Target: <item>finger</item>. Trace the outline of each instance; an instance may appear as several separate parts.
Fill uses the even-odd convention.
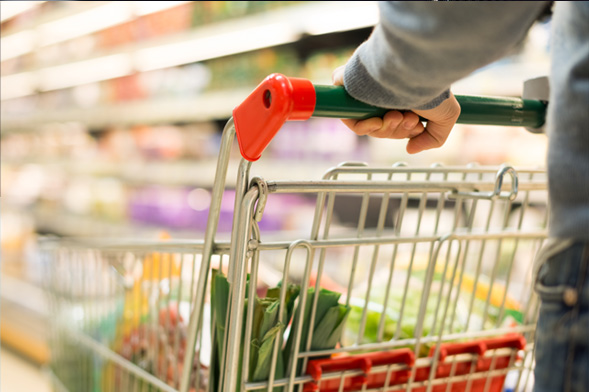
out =
[[[414,154],[426,150],[441,147],[445,142],[452,128],[452,126],[436,124],[437,123],[429,123],[424,132],[410,139],[406,149],[409,154]]]
[[[345,68],[345,64],[335,69],[332,74],[332,81],[334,85],[343,85],[343,81]]]
[[[398,111],[389,111],[384,115],[383,120],[382,126],[378,129],[374,130],[373,132],[369,133],[370,136],[378,138],[396,138],[395,135],[397,129],[403,120],[403,114]]]
[[[398,139],[411,138],[416,136],[420,134],[424,129],[423,124],[419,121],[419,116],[412,112],[406,112],[402,114],[403,116],[402,120],[397,127],[392,138]]]
[[[387,137],[391,138],[395,138],[396,132],[399,126],[403,122],[404,118],[403,112],[395,111],[388,111],[383,118],[383,128],[387,130],[388,134]]]
[[[419,121],[419,117],[413,113],[402,113],[398,111],[389,111],[383,119],[384,123],[383,128],[369,134],[371,136],[379,138],[400,139],[411,138],[416,136],[423,132],[424,128],[423,124]]]
[[[409,132],[415,128],[420,123],[418,115],[412,112],[404,112],[403,117],[402,128],[408,132]]]
[[[369,134],[378,130],[383,127],[383,119],[376,117],[365,119],[364,120],[346,119],[342,119],[342,122],[350,129],[355,133],[361,136]]]
[[[407,131],[407,135],[406,138],[411,139],[418,136],[419,135],[425,131],[425,126],[420,122],[418,122],[414,128],[410,130]]]

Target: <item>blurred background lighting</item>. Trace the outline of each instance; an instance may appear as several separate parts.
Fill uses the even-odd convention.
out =
[[[4,21],[13,17],[19,14],[29,10],[46,1],[2,1],[0,4],[0,22],[4,22]]]
[[[51,67],[40,70],[40,90],[47,91],[80,85],[124,76],[129,75],[132,71],[132,66],[131,57],[127,54],[118,54]]]
[[[197,211],[204,211],[208,209],[211,201],[211,195],[209,191],[205,189],[201,188],[196,188],[191,191],[188,195],[188,203],[191,208]]]
[[[379,18],[378,8],[376,4],[372,2],[345,2],[346,5],[336,9],[328,5],[324,5],[325,11],[318,11],[312,14],[307,14],[301,21],[307,34],[314,35],[318,35],[330,33],[358,29],[373,26],[378,22]],[[328,18],[325,17],[328,13]]]
[[[39,39],[39,44],[42,46],[50,45],[81,36],[96,32],[115,25],[131,20],[133,16],[133,11],[132,2],[120,1],[122,2],[111,2],[107,4],[54,21],[43,24],[38,27]]]
[[[137,15],[142,16],[165,10],[176,6],[188,3],[188,1],[137,1],[133,2],[135,6],[136,10],[135,11]]]
[[[34,49],[36,36],[32,30],[26,30],[24,31],[18,32],[2,38],[2,44],[0,47],[0,57],[2,61],[28,53]]]
[[[278,22],[266,25],[256,26],[241,30],[237,29],[233,31],[217,34],[211,34],[207,33],[195,39],[172,43],[138,50],[135,55],[135,63],[138,71],[147,71],[196,62],[218,57],[259,49],[294,41],[299,34]]]
[[[14,74],[2,77],[0,84],[0,99],[5,100],[29,95],[34,93],[37,82],[35,73],[31,72],[21,72],[23,73]]]

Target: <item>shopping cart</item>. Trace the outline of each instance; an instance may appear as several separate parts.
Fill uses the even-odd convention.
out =
[[[315,86],[305,80],[274,74],[267,78],[235,111],[223,134],[204,241],[114,241],[66,240],[47,242],[44,248],[53,317],[51,337],[51,370],[56,390],[73,391],[367,391],[492,391],[527,390],[533,381],[533,341],[538,302],[532,291],[532,260],[546,237],[547,212],[546,179],[544,170],[486,166],[446,167],[438,164],[417,169],[401,163],[385,168],[372,168],[362,163],[345,163],[329,170],[321,180],[271,181],[250,175],[251,166],[286,120],[302,120],[315,116],[359,118],[382,114],[382,110],[352,100],[341,87]],[[461,96],[462,114],[458,122],[541,127],[546,105],[539,101]],[[260,228],[265,208],[283,193],[314,200],[314,215],[309,234],[286,231],[268,240]],[[236,133],[243,157],[237,176],[231,241],[215,240],[231,146]]]

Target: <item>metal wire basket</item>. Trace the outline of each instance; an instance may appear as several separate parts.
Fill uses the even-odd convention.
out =
[[[483,166],[413,168],[401,163],[387,168],[372,168],[360,163],[346,163],[329,170],[322,179],[303,181],[270,181],[250,176],[251,162],[243,160],[239,169],[231,241],[215,241],[215,237],[235,123],[231,119],[224,130],[205,241],[58,241],[45,244],[48,286],[54,316],[51,335],[52,367],[57,391],[233,391],[238,390],[301,391],[501,391],[507,379],[510,387],[524,389],[529,386],[538,303],[531,289],[532,259],[546,237],[547,211],[545,171]],[[264,219],[264,208],[280,194],[302,194],[315,200],[315,211],[310,233],[284,233],[267,240],[257,224]],[[264,149],[251,141],[238,106],[235,112],[239,142],[244,156],[255,157]],[[281,93],[265,82],[245,101],[271,108]],[[269,132],[265,121],[279,115],[261,113],[262,133]],[[256,98],[272,95],[271,103]]]

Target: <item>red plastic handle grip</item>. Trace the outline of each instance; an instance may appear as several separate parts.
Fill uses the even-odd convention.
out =
[[[304,390],[308,392],[319,390],[318,382],[322,380],[322,374],[327,373],[361,370],[364,374],[348,378],[344,384],[344,390],[358,390],[365,384],[370,385],[370,389],[383,386],[386,378],[386,373],[373,373],[371,368],[386,365],[404,364],[409,367],[413,365],[415,361],[414,353],[408,349],[398,349],[393,351],[369,353],[336,358],[319,359],[309,361],[307,368],[307,372],[313,380],[313,382],[305,384]],[[324,380],[321,389],[323,391],[335,391],[339,390],[340,379]],[[395,382],[396,376],[402,375],[392,375],[389,381],[391,385]]]
[[[312,378],[316,382],[320,380],[324,372],[340,372],[350,370],[360,370],[365,373],[370,371],[372,364],[370,360],[361,356],[350,356],[348,357],[344,357],[331,359],[315,360],[309,361],[307,368],[307,372]]]
[[[408,349],[399,349],[392,351],[355,355],[344,357],[315,360],[310,360],[307,369],[307,373],[312,377],[314,381],[319,381],[323,372],[339,372],[347,370],[361,370],[365,373],[370,373],[372,366],[377,366],[397,364],[404,364],[408,366],[413,365],[415,358],[413,352]]]
[[[309,80],[297,78],[288,78],[280,74],[272,74],[265,79],[244,101],[233,110],[233,117],[238,141],[242,156],[249,161],[255,161],[259,159],[262,153],[275,135],[286,121],[307,120],[314,112],[316,101],[315,88]]]
[[[502,348],[514,348],[520,350],[524,349],[526,345],[526,341],[525,337],[519,334],[508,334],[503,336],[489,339],[485,340],[486,345],[488,350],[492,350]]]
[[[440,346],[438,358],[439,361],[442,362],[449,356],[460,354],[476,354],[480,356],[484,354],[487,349],[486,341],[482,341],[478,340],[480,341],[475,341],[459,343],[447,343]],[[435,353],[436,348],[435,346],[430,349],[429,357],[433,357]]]

